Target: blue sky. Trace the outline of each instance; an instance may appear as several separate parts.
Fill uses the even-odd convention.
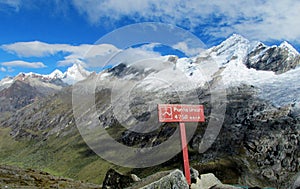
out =
[[[269,45],[278,44],[285,40],[292,44],[299,52],[300,48],[300,2],[291,0],[279,1],[272,0],[268,1],[255,0],[251,1],[235,1],[231,0],[225,1],[210,0],[196,1],[188,0],[184,1],[178,0],[145,0],[141,1],[131,0],[85,0],[54,0],[50,1],[28,0],[0,0],[0,79],[6,76],[13,76],[20,72],[34,72],[46,74],[57,68],[63,71],[74,63],[81,63],[91,70],[93,69],[82,59],[83,51],[93,46],[98,39],[120,27],[130,24],[145,22],[160,22],[177,26],[189,31],[202,40],[207,47],[218,44],[233,33],[238,33],[251,40],[261,41]],[[118,50],[112,46],[97,46],[96,51],[103,58],[109,52]]]

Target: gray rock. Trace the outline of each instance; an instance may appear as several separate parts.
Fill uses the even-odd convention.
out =
[[[163,172],[152,175],[144,179],[140,182],[136,184],[129,188],[127,189],[138,189],[136,188],[143,189],[165,189],[169,188],[176,189],[189,189],[189,185],[187,184],[186,179],[181,170],[176,169],[176,170],[169,172]]]
[[[298,176],[291,189],[300,189],[300,176]]]
[[[190,168],[191,177],[191,181],[192,183],[196,183],[197,179],[198,177],[199,179],[199,173],[196,169],[192,168]]]
[[[216,178],[214,174],[210,173],[206,174],[202,174],[201,177],[199,185],[204,189],[205,188],[210,188],[217,185],[221,185],[222,184],[220,180],[217,177]]]
[[[137,175],[133,174],[131,174],[131,179],[132,177],[133,181],[137,182],[141,180]]]
[[[176,56],[170,56],[168,59],[168,61],[173,63],[176,64],[177,63],[178,57]]]
[[[213,174],[211,173],[207,173],[209,174],[203,174],[199,177],[201,177],[201,179],[197,179],[197,183],[191,185],[191,189],[240,189],[240,187],[231,186],[231,185],[222,184],[220,180]]]
[[[258,70],[267,70],[276,72],[276,74],[280,74],[295,68],[298,64],[299,66],[300,59],[299,55],[292,55],[289,53],[289,49],[284,47],[267,47],[261,43],[255,47],[253,50],[247,57],[246,65],[250,68],[254,68]]]
[[[105,189],[122,189],[127,187],[131,185],[134,181],[133,177],[131,176],[129,176],[123,175],[119,173],[113,169],[110,169],[106,174],[106,176],[104,180],[102,188]]]

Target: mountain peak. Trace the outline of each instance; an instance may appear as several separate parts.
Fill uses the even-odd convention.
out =
[[[291,54],[295,55],[299,55],[299,52],[290,44],[286,41],[282,42],[279,46],[281,48],[285,49],[286,50]]]
[[[236,34],[233,34],[219,45],[212,48],[211,47],[210,53],[211,51],[211,56],[216,58],[221,65],[226,64],[232,60],[238,61],[242,61],[247,54],[249,50],[250,46],[250,44],[249,40],[240,35]]]
[[[88,76],[92,73],[84,69],[82,65],[78,64],[73,64],[72,66],[68,68],[66,72],[64,74],[63,81],[68,84],[73,84],[78,81],[82,80],[88,77]]]
[[[220,44],[230,44],[245,43],[249,43],[249,40],[242,36],[243,35],[237,34],[235,34],[235,33],[231,35]]]
[[[233,34],[229,37],[218,46],[220,50],[221,49],[226,50],[226,49],[235,48],[235,49],[240,47],[241,46],[246,46],[244,45],[248,46],[250,42],[249,41],[249,40],[238,34]]]
[[[55,70],[47,76],[52,79],[59,79],[57,78],[61,79],[65,76],[64,75],[60,70],[56,69]]]
[[[246,41],[244,40],[248,41],[248,39],[247,39],[241,35],[239,34],[234,33],[229,37],[228,36],[227,40],[233,40]]]
[[[261,43],[258,43],[252,50],[249,54],[247,60],[245,64],[246,64],[248,68],[253,68],[257,70],[272,71],[276,73],[277,74],[281,74],[286,72],[297,67],[299,63],[299,54],[295,48],[287,42],[285,41],[278,46],[276,45],[271,46],[267,46]]]
[[[66,70],[68,71],[85,71],[84,67],[80,64],[75,64],[77,63],[74,64],[70,67]]]
[[[210,50],[216,51],[216,49],[220,49],[226,47],[230,47],[241,43],[245,43],[249,44],[250,43],[248,39],[247,39],[241,35],[237,34],[236,35],[235,33],[231,35],[224,40],[218,45],[211,47]]]
[[[73,64],[72,66],[68,68],[65,74],[67,74],[71,75],[79,73],[83,76],[88,77],[86,76],[90,75],[90,72],[86,70],[85,70],[83,66],[79,64]]]

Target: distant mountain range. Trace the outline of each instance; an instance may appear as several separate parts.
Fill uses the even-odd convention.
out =
[[[74,84],[75,82],[80,81],[84,79],[89,76],[91,72],[90,72],[86,70],[79,64],[74,64],[74,65],[68,68],[66,72],[62,73],[61,71],[57,69],[52,72],[52,73],[45,75],[37,73],[29,72],[31,73],[20,73],[16,76],[14,78],[10,77],[3,78],[0,82],[0,89],[6,88],[10,86],[13,82],[17,80],[21,81],[30,82],[30,80],[38,80],[45,83],[50,83],[56,80],[60,80],[64,83],[70,85]]]
[[[1,104],[0,108],[0,112],[7,111],[12,111],[18,109],[27,105],[31,103],[40,98],[55,94],[59,91],[64,87],[74,84],[74,83],[82,80],[89,76],[91,72],[86,71],[81,65],[75,64],[73,66],[68,68],[66,72],[62,73],[60,70],[56,70],[49,74],[45,75],[29,72],[31,73],[20,73],[16,76],[14,78],[10,77],[5,78],[0,81],[0,100]]]

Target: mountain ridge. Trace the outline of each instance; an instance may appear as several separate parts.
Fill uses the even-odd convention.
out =
[[[290,56],[299,56],[299,52],[288,42],[284,41],[279,45],[274,45],[270,46],[266,45],[262,42],[256,41],[250,41],[246,38],[241,35],[237,34],[233,34],[218,45],[214,46],[199,54],[194,57],[189,57],[194,58],[204,56],[208,53],[209,54],[216,54],[219,56],[227,50],[227,53],[223,59],[223,64],[231,58],[239,53],[239,50],[244,51],[250,54],[254,51],[261,47],[265,49],[276,48],[283,49],[288,52]],[[14,77],[9,76],[1,79],[0,82],[0,87],[3,82],[2,80],[8,80],[8,78],[14,78],[21,74],[25,74],[26,76],[41,77],[47,78],[51,80],[52,79],[65,79],[65,83],[73,85],[76,82],[86,78],[89,74],[93,73],[86,70],[78,63],[74,63],[71,67],[67,68],[67,69],[64,73],[58,69],[56,69],[52,72],[48,74],[41,74],[32,72],[26,73],[21,72]],[[231,48],[231,52],[228,52]],[[239,54],[244,54],[243,52]],[[71,78],[66,78],[69,76]]]
[[[6,77],[1,80],[0,81],[0,87],[5,88],[9,87],[9,84],[13,83],[16,80],[21,80],[23,81],[28,78],[37,78],[43,81],[48,82],[59,79],[63,81],[65,83],[69,85],[71,85],[88,77],[92,72],[90,72],[84,69],[81,65],[77,64],[73,64],[72,66],[67,69],[64,73],[59,70],[60,69],[55,69],[54,71],[49,74],[42,74],[31,72],[27,73],[21,72],[14,77]]]

